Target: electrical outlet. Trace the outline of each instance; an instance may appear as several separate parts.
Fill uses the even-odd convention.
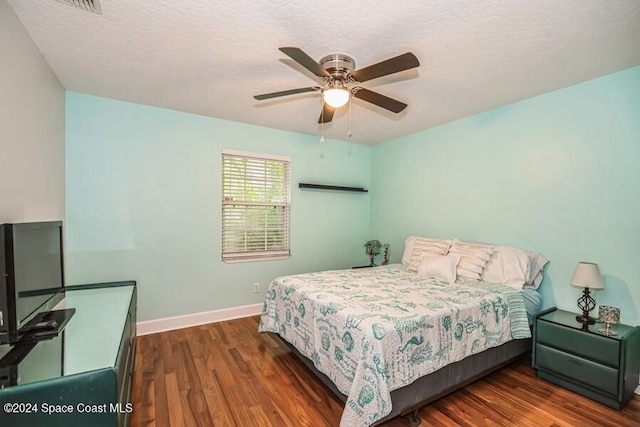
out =
[[[254,282],[256,283],[253,283],[253,292],[256,293],[260,292],[260,284],[258,282]]]

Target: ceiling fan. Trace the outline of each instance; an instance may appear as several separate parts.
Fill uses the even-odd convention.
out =
[[[340,54],[327,55],[317,62],[298,47],[281,47],[280,50],[315,75],[323,80],[323,86],[317,86],[287,90],[253,96],[257,100],[262,100],[308,92],[322,92],[323,106],[318,123],[326,123],[331,122],[336,109],[345,105],[352,95],[355,97],[395,113],[403,111],[408,105],[357,85],[360,83],[420,66],[415,54],[408,52],[355,71],[355,60],[348,55]]]

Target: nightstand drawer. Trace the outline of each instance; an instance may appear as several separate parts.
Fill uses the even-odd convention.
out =
[[[620,351],[620,342],[603,336],[599,336],[591,333],[576,333],[575,330],[550,322],[538,320],[536,324],[537,343],[540,343],[592,359],[615,368],[619,367]]]
[[[599,364],[595,362],[572,355],[537,343],[535,348],[536,354],[536,368],[546,370],[577,381],[583,384],[602,391],[614,396],[618,395],[618,384],[619,370]]]

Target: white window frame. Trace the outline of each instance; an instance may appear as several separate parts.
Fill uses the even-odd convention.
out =
[[[234,150],[222,149],[221,173],[222,177],[222,215],[221,219],[222,237],[222,260],[227,263],[274,260],[286,259],[290,257],[290,195],[291,157]],[[233,199],[227,196],[227,188],[229,177],[225,175],[225,161],[227,157],[236,159],[241,158],[266,162],[273,161],[285,164],[285,172],[282,183],[284,190],[280,200],[274,201],[267,200],[255,201]],[[265,246],[263,251],[255,248],[242,250],[237,247],[233,248],[230,235],[241,230],[240,226],[237,222],[233,227],[233,213],[230,209],[239,207],[264,207],[283,208],[283,225],[281,229],[284,235],[282,246],[276,250],[268,250],[267,245],[268,232],[275,229],[269,227],[265,220]],[[254,225],[244,222],[245,239],[248,230],[261,230]],[[265,168],[265,187],[269,184]]]

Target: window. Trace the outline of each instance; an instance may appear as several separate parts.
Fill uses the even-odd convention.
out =
[[[286,258],[290,255],[289,244],[290,192],[290,158],[233,151],[223,149],[222,163],[223,198],[222,203],[222,259],[227,262]]]

